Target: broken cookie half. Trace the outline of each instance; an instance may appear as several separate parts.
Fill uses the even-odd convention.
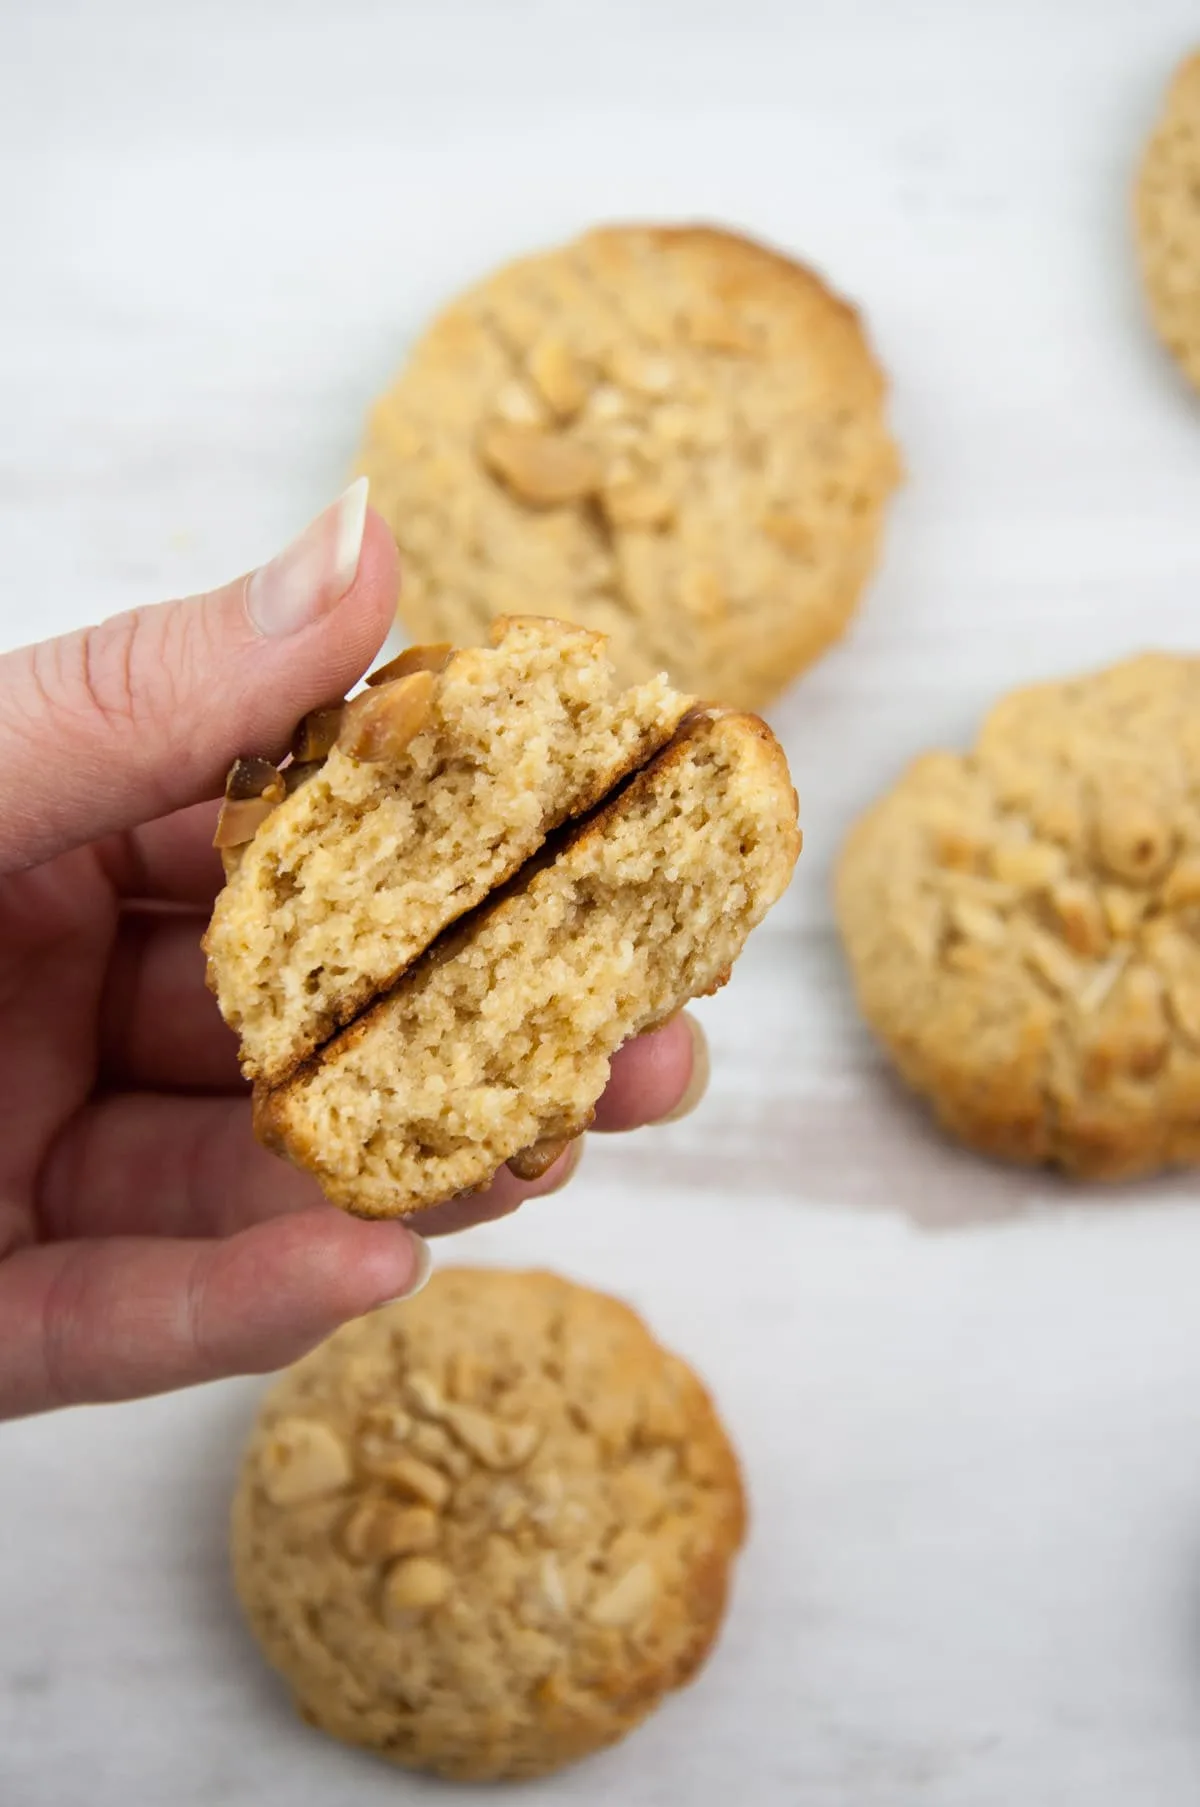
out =
[[[504,1163],[529,1177],[588,1126],[617,1048],[721,983],[749,933],[786,888],[800,845],[796,799],[781,748],[758,718],[694,705],[660,682],[617,693],[598,637],[547,621],[502,623],[493,648],[451,655],[439,671],[403,665],[380,693],[428,676],[427,715],[403,747],[394,744],[375,765],[340,742],[359,698],[331,726],[325,765],[272,798],[219,898],[207,940],[210,977],[227,1018],[242,1032],[244,1068],[255,1078],[255,1130],[266,1144],[315,1175],[330,1200],[364,1217],[400,1216],[486,1184]],[[500,668],[519,656],[540,666],[533,697],[512,685],[498,707]],[[475,716],[466,693],[487,683],[493,700]],[[381,845],[380,809],[391,825],[390,858]],[[241,793],[227,800],[225,822],[245,807]],[[572,712],[566,701],[582,687],[590,701]],[[281,784],[259,773],[265,791],[289,787],[287,766]],[[254,777],[243,772],[234,790],[253,789]]]

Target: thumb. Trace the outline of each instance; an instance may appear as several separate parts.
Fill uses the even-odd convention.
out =
[[[211,594],[135,610],[68,636],[23,648],[0,658],[0,767],[5,779],[0,825],[0,872],[29,866],[70,848],[220,793],[227,768],[238,753],[281,754],[300,714],[349,690],[376,654],[391,624],[397,586],[396,551],[386,525],[367,510],[367,481],[361,478],[269,564]]]

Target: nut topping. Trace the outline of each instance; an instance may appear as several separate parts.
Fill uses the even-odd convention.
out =
[[[382,1562],[396,1557],[429,1551],[436,1546],[439,1536],[439,1522],[435,1513],[426,1506],[401,1507],[385,1499],[369,1499],[361,1502],[350,1515],[343,1529],[342,1538],[347,1555],[356,1563]]]
[[[391,661],[366,677],[367,686],[376,687],[421,672],[441,674],[456,649],[449,643],[417,644],[405,649]]]
[[[285,782],[276,767],[266,760],[258,757],[237,758],[229,773],[212,845],[221,850],[244,846],[252,840],[258,829],[285,795]]]
[[[436,680],[432,671],[421,670],[358,694],[346,704],[337,743],[339,749],[352,759],[371,764],[399,758],[430,717]]]
[[[554,414],[561,419],[568,419],[580,410],[588,396],[588,386],[581,368],[569,349],[560,339],[548,338],[539,342],[529,354],[528,363],[529,373],[540,394]]]
[[[334,1432],[319,1420],[294,1418],[284,1420],[274,1427],[262,1457],[263,1487],[270,1501],[279,1506],[294,1505],[337,1492],[349,1483],[352,1472],[348,1452]]]
[[[342,701],[309,711],[300,721],[294,733],[291,748],[292,759],[299,764],[323,761],[337,741],[344,705]]]
[[[602,474],[598,462],[590,451],[560,434],[541,432],[496,421],[486,426],[480,435],[479,450],[483,465],[519,499],[533,506],[552,507],[581,500],[599,490]]]
[[[637,1562],[610,1587],[591,1602],[587,1610],[588,1618],[596,1625],[618,1627],[630,1624],[645,1612],[654,1599],[657,1589],[655,1573],[649,1561],[642,1559]]]
[[[442,1603],[450,1592],[452,1576],[444,1564],[426,1557],[415,1556],[400,1562],[391,1570],[384,1584],[382,1604],[385,1621],[399,1629],[412,1623],[412,1615],[430,1611]]]
[[[570,1146],[569,1139],[548,1138],[537,1142],[511,1156],[505,1164],[513,1175],[522,1181],[533,1181],[541,1178]]]

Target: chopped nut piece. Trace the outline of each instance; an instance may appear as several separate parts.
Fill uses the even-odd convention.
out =
[[[351,1481],[352,1469],[348,1452],[334,1432],[320,1420],[293,1418],[284,1420],[274,1427],[262,1458],[263,1486],[272,1504],[283,1506],[297,1504],[339,1491]]]
[[[294,733],[291,748],[292,759],[298,763],[319,762],[325,759],[337,740],[344,704],[340,701],[310,711],[302,718]]]
[[[1049,899],[1061,925],[1065,940],[1074,952],[1096,958],[1107,951],[1109,936],[1102,906],[1094,891],[1081,881],[1069,880],[1052,886]]]
[[[451,1574],[444,1564],[426,1557],[414,1556],[398,1563],[388,1574],[383,1587],[383,1611],[385,1620],[402,1628],[411,1622],[410,1615],[430,1611],[443,1603],[451,1589]]]
[[[405,649],[391,661],[368,675],[366,682],[368,686],[375,687],[424,671],[441,674],[456,649],[449,643],[417,644]]]
[[[469,1407],[447,1404],[443,1409],[443,1420],[468,1451],[487,1468],[496,1471],[511,1470],[521,1465],[531,1457],[541,1439],[541,1427],[528,1423],[514,1423],[493,1417]]]
[[[324,760],[301,762],[293,761],[284,768],[282,775],[284,781],[286,794],[290,796],[321,769]]]
[[[586,1614],[594,1624],[613,1627],[629,1625],[649,1608],[657,1593],[656,1577],[652,1566],[648,1560],[642,1559],[625,1572],[614,1584],[591,1602]]]
[[[532,392],[528,385],[515,379],[509,379],[497,393],[492,404],[493,411],[499,419],[510,424],[524,426],[541,426],[547,419],[546,410],[538,396]]]
[[[668,495],[661,487],[649,482],[623,482],[607,485],[602,494],[602,502],[605,514],[610,522],[618,527],[635,528],[659,527],[670,521],[674,513],[673,503]]]
[[[1077,994],[1080,982],[1079,962],[1054,938],[1037,928],[1026,929],[1023,952],[1027,962],[1043,979],[1051,990],[1059,994]]]
[[[1097,842],[1101,859],[1114,876],[1135,883],[1149,883],[1161,874],[1172,854],[1172,835],[1168,823],[1138,790],[1114,787],[1104,793],[1097,820]]]
[[[1092,971],[1083,983],[1077,995],[1076,1001],[1080,1012],[1088,1016],[1101,1008],[1130,958],[1130,949],[1124,947]]]
[[[953,899],[948,907],[951,923],[967,940],[981,943],[988,946],[1002,946],[1009,936],[1003,918],[993,910],[966,899]]]
[[[565,1616],[570,1609],[562,1576],[556,1557],[548,1552],[543,1555],[540,1567],[541,1591],[544,1601],[554,1612]]]
[[[991,866],[995,878],[1028,890],[1039,889],[1053,882],[1065,873],[1067,865],[1066,855],[1061,848],[1036,841],[1001,841],[991,851]]]
[[[676,381],[676,370],[670,359],[660,354],[643,352],[633,348],[618,347],[611,358],[609,368],[615,382],[625,389],[652,398],[664,396],[670,392]]]
[[[430,717],[436,680],[432,671],[418,671],[387,684],[362,692],[347,703],[337,745],[349,757],[369,764],[399,758]]]
[[[560,339],[548,338],[535,345],[528,358],[529,373],[540,394],[553,412],[561,419],[567,419],[577,413],[587,399],[588,385],[580,365],[568,347]]]
[[[1190,854],[1180,859],[1165,881],[1162,897],[1163,904],[1170,910],[1200,903],[1200,855]]]
[[[285,795],[285,783],[277,768],[265,759],[253,756],[236,760],[227,777],[224,800],[220,810],[212,845],[219,849],[232,849],[248,844],[262,824]]]
[[[343,1529],[342,1538],[347,1555],[356,1563],[380,1562],[400,1556],[429,1551],[437,1545],[440,1532],[439,1520],[434,1512],[425,1506],[399,1507],[386,1499],[364,1500],[353,1510]]]
[[[388,1484],[402,1494],[438,1509],[445,1505],[451,1491],[451,1481],[437,1469],[416,1457],[402,1452],[388,1453],[373,1447],[360,1449],[360,1459],[367,1472]]]
[[[1101,903],[1111,934],[1119,939],[1129,939],[1133,937],[1144,915],[1147,905],[1147,899],[1144,893],[1135,892],[1116,885],[1101,886]]]
[[[551,507],[581,500],[597,490],[602,477],[598,462],[590,451],[564,436],[494,422],[484,428],[479,440],[480,454],[485,466],[521,500],[535,506]]]
[[[803,557],[813,554],[816,544],[814,534],[806,522],[794,514],[781,510],[773,510],[764,516],[761,523],[762,530],[767,537],[790,553]]]
[[[507,1160],[506,1165],[511,1173],[520,1180],[533,1181],[540,1179],[570,1146],[570,1140],[550,1138],[538,1142],[525,1149],[519,1151]]]

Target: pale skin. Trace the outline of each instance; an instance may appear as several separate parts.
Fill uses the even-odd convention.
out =
[[[200,937],[223,872],[211,842],[224,772],[243,751],[280,755],[300,714],[353,686],[374,659],[390,626],[398,582],[393,541],[359,491],[340,499],[282,558],[212,594],[149,608],[0,657],[0,1123],[0,1418],[77,1403],[123,1399],[287,1364],[350,1318],[414,1290],[428,1268],[423,1239],[512,1211],[525,1199],[558,1189],[574,1168],[573,1152],[532,1185],[503,1174],[486,1193],[419,1214],[419,1237],[401,1222],[362,1223],[324,1204],[314,1182],[256,1145],[234,1041],[205,986]],[[688,1027],[679,1019],[619,1052],[594,1127],[621,1131],[668,1117],[693,1098],[701,1080]]]

